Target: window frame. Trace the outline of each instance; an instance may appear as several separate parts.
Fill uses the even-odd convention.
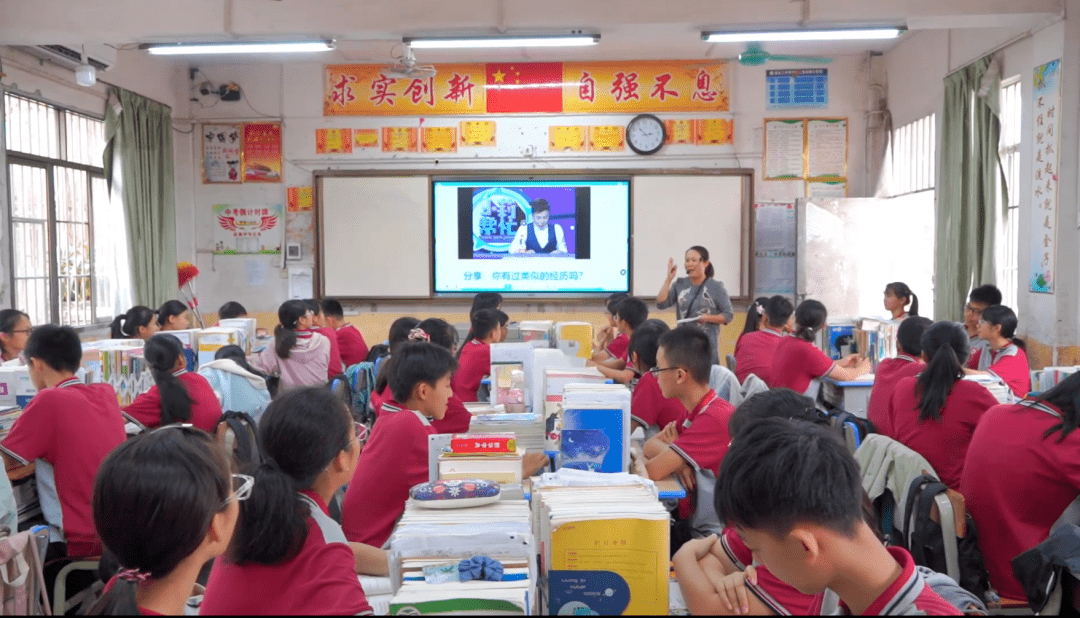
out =
[[[1015,308],[1018,301],[1020,285],[1019,223],[1021,201],[1020,190],[1020,166],[1023,148],[1023,111],[1024,95],[1021,75],[1002,80],[1000,90],[1002,130],[998,146],[998,152],[1008,196],[1008,203],[1003,206],[1000,191],[995,205],[1000,224],[997,229],[995,246],[1006,247],[996,256],[1008,262],[996,264],[996,275],[1000,283],[1011,278],[1011,284],[998,286],[1003,290],[1003,304]],[[1011,88],[1017,109],[1012,111],[1010,122],[1006,127],[1006,104]],[[1012,142],[1005,143],[1006,137],[1012,138]]]
[[[889,137],[889,197],[898,197],[936,189],[937,173],[937,112],[932,112],[891,130]]]

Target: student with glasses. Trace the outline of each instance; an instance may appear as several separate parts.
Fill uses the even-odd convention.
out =
[[[306,302],[301,300],[290,300],[283,303],[278,310],[279,323],[274,330],[275,345],[268,346],[257,356],[252,358],[251,365],[266,374],[280,376],[280,389],[323,384],[327,382],[331,355],[330,341],[323,335],[312,330],[314,325],[314,316]]]
[[[15,309],[0,310],[0,361],[5,362],[18,361],[20,365],[24,363],[20,356],[26,345],[32,330],[31,322],[28,314]]]
[[[270,404],[258,425],[265,461],[254,473],[255,481],[249,499],[241,504],[241,517],[230,550],[214,562],[201,609],[202,614],[324,614],[351,615],[372,613],[355,573],[367,558],[381,559],[385,573],[385,555],[378,549],[350,546],[340,526],[329,516],[328,505],[334,494],[350,480],[360,455],[360,435],[348,409],[327,389],[311,387],[288,391]]]
[[[970,292],[968,301],[964,308],[964,326],[969,338],[969,344],[972,355],[981,350],[989,350],[989,342],[979,337],[979,321],[983,313],[988,307],[1001,304],[1003,298],[999,289],[991,284],[985,284],[975,288]]]
[[[202,566],[225,552],[232,538],[242,502],[252,493],[254,478],[230,472],[230,462],[220,445],[208,434],[190,425],[167,425],[124,442],[103,461],[94,486],[93,508],[95,525],[106,549],[119,563],[121,570],[110,580],[101,599],[91,608],[88,615],[184,615],[187,597],[191,596]]]

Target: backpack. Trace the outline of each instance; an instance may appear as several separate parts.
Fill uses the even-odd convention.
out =
[[[351,398],[351,408],[357,421],[370,426],[374,421],[374,414],[370,407],[370,400],[376,379],[375,363],[366,361],[348,367],[342,375],[350,388]]]
[[[908,493],[905,515],[907,519],[906,531],[908,549],[917,565],[924,566],[940,573],[948,573],[942,526],[931,519],[931,509],[935,502],[935,497],[946,492],[949,488],[931,475],[921,475],[912,481]],[[989,578],[978,544],[978,534],[970,514],[966,514],[966,536],[956,539],[957,543],[960,586],[980,599],[986,599],[990,589]]]
[[[215,425],[214,435],[219,442],[223,444],[240,471],[256,469],[263,462],[262,449],[256,423],[252,417],[244,412],[225,411]]]
[[[46,589],[42,560],[34,531],[25,531],[9,535],[5,529],[5,534],[0,540],[0,608],[0,615],[8,616],[17,615],[29,616],[36,615],[51,615],[50,601]]]
[[[838,432],[848,447],[850,453],[854,453],[868,435],[877,432],[872,422],[865,418],[859,417],[842,409],[838,408],[827,412],[831,427]]]

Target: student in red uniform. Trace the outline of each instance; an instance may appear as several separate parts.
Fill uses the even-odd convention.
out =
[[[177,300],[170,300],[163,303],[157,312],[157,319],[159,326],[159,331],[180,330],[186,330],[191,328],[191,313],[185,304]]]
[[[31,380],[38,391],[2,442],[4,458],[9,464],[27,465],[37,460],[36,469],[39,485],[55,487],[56,494],[48,502],[60,505],[59,514],[46,509],[45,517],[51,527],[51,541],[46,558],[96,556],[101,554],[101,543],[93,526],[91,502],[95,474],[106,455],[125,440],[124,420],[113,388],[106,384],[83,385],[74,375],[80,365],[82,353],[79,337],[71,327],[45,325],[34,329],[24,350]],[[43,477],[50,477],[53,483],[42,483]]]
[[[651,371],[658,381],[664,397],[678,400],[689,413],[682,423],[670,422],[644,445],[645,467],[650,479],[659,480],[677,473],[687,490],[698,492],[697,513],[688,513],[694,533],[705,535],[712,531],[719,532],[720,523],[707,496],[730,441],[728,423],[734,410],[728,402],[718,397],[709,386],[711,367],[710,340],[704,331],[696,325],[683,325],[662,335],[659,341],[656,365]]]
[[[381,404],[392,397],[389,390],[388,381],[383,373],[387,365],[385,361],[390,359],[394,351],[402,344],[410,339],[410,335],[420,322],[416,317],[404,316],[395,320],[389,329],[387,347],[389,353],[374,360],[374,368],[376,376],[376,381],[370,399],[372,408],[378,416],[381,412]]]
[[[768,303],[769,297],[758,297],[748,307],[743,329],[736,341],[737,348],[744,335],[757,331],[762,327],[761,323],[765,313],[765,309]]]
[[[157,333],[160,327],[157,321],[155,311],[146,306],[133,306],[127,313],[117,316],[110,325],[110,334],[113,339],[140,339],[145,341]]]
[[[483,378],[490,373],[490,344],[500,342],[503,333],[502,326],[509,317],[498,309],[482,309],[472,314],[470,331],[465,342],[457,352],[459,366],[452,379],[452,386],[455,396],[462,402],[478,402],[477,391]]]
[[[355,325],[344,320],[343,308],[340,302],[334,299],[323,299],[322,304],[325,325],[334,331],[340,352],[340,356],[344,366],[348,367],[365,361],[368,354],[369,349],[359,328]]]
[[[755,314],[759,311],[753,307],[759,306],[761,314],[755,322],[760,328],[750,332],[744,332],[737,342],[735,351],[736,365],[735,374],[740,383],[745,382],[748,376],[753,374],[767,382],[767,374],[771,369],[776,349],[791,328],[791,322],[794,308],[790,300],[783,296],[775,295],[759,305],[757,300],[750,310]]]
[[[892,320],[903,320],[911,316],[919,316],[919,307],[918,298],[905,283],[901,282],[888,283],[884,291],[884,308],[889,311]],[[910,303],[910,309],[905,309]]]
[[[693,615],[727,615],[738,614],[761,615],[805,615],[815,597],[800,592],[777,578],[766,566],[753,564],[754,558],[733,527],[726,527],[721,536],[712,535],[686,542],[673,557],[673,565],[687,606]],[[829,426],[828,418],[817,411],[813,400],[788,389],[778,389],[756,394],[743,402],[729,420],[729,432],[735,442],[743,429],[764,418],[779,418]]]
[[[630,385],[638,375],[629,361],[629,339],[634,331],[648,319],[648,305],[640,299],[632,297],[619,302],[616,308],[615,327],[620,337],[625,337],[627,345],[619,357],[611,357],[601,362],[589,361],[587,365],[594,366],[605,376],[619,383]]]
[[[1080,373],[1074,373],[1039,397],[1026,399],[1017,404],[995,406],[981,418],[968,450],[960,485],[967,508],[979,530],[979,545],[986,562],[991,584],[1004,598],[1026,600],[1024,589],[1014,576],[1011,561],[1018,555],[1034,547],[1048,538],[1051,528],[1070,503],[1080,496],[1080,431],[1075,431],[1080,423]]]
[[[356,574],[358,558],[339,526],[330,516],[327,505],[337,491],[350,481],[361,452],[357,428],[348,409],[325,388],[311,387],[287,392],[271,403],[258,425],[265,462],[254,471],[254,482],[249,499],[241,504],[241,515],[230,550],[213,564],[200,613],[207,615],[346,615],[372,613]]]
[[[219,401],[207,379],[200,374],[187,372],[183,344],[174,336],[162,333],[151,338],[144,347],[144,355],[155,383],[150,390],[136,398],[124,411],[144,425],[150,428],[177,423],[188,423],[210,433],[222,414],[222,409]]]
[[[897,382],[904,378],[915,376],[925,368],[922,358],[922,345],[921,340],[926,330],[934,323],[926,317],[913,316],[902,322],[897,330],[897,356],[881,361],[875,374],[874,381],[867,407],[867,418],[879,428],[888,424],[888,406]]]
[[[304,301],[312,315],[312,331],[320,334],[328,339],[330,346],[330,354],[328,362],[327,379],[330,379],[342,373],[344,369],[341,356],[337,335],[335,330],[325,324],[325,318],[321,304],[318,300],[312,299],[308,299]]]
[[[835,362],[813,344],[818,332],[826,325],[827,311],[823,304],[815,300],[804,300],[794,313],[795,325],[793,336],[782,338],[774,353],[772,365],[768,370],[765,379],[770,388],[789,388],[799,393],[805,393],[814,378],[828,377],[840,381],[852,380],[870,371],[870,360],[854,354]]]
[[[989,343],[978,335],[978,323],[984,310],[988,307],[1001,304],[1003,296],[996,286],[989,284],[984,284],[973,289],[969,295],[969,300],[964,309],[964,325],[968,335],[973,358],[976,351],[986,351],[989,347]],[[987,366],[979,367],[978,363],[972,364],[969,359],[966,366],[973,369],[985,370]]]
[[[630,298],[629,294],[623,293],[616,293],[609,296],[605,301],[605,306],[609,313],[609,322],[597,330],[592,343],[593,352],[591,360],[598,363],[611,359],[619,359],[623,357],[628,346],[628,338],[617,332],[616,320],[618,305],[623,301]]]
[[[302,300],[291,300],[283,302],[278,311],[279,322],[274,331],[274,345],[268,346],[257,356],[251,359],[251,365],[263,373],[280,376],[280,390],[302,386],[320,385],[326,382],[330,360],[330,342],[324,335],[312,331],[313,315],[307,303]]]
[[[0,361],[6,362],[21,359],[21,354],[25,347],[32,329],[30,318],[27,314],[16,309],[5,309],[0,311]]]
[[[910,554],[901,547],[885,547],[864,519],[860,467],[833,431],[821,427],[776,418],[759,420],[741,432],[724,459],[716,487],[716,507],[725,522],[732,526],[756,559],[780,580],[806,595],[817,595],[806,613],[820,615],[827,596],[837,602],[844,613],[871,615],[896,615],[918,613],[958,615],[962,613],[931,590],[917,570]]]
[[[175,425],[137,436],[118,447],[102,463],[95,483],[93,505],[95,525],[104,545],[118,561],[122,570],[110,580],[103,595],[89,611],[87,615],[184,615],[188,599],[203,565],[226,551],[238,519],[240,502],[246,499],[252,487],[252,477],[231,474],[230,463],[221,446],[207,434],[195,429]]]
[[[1012,309],[1003,305],[993,305],[984,310],[978,324],[978,337],[989,344],[988,349],[974,351],[969,362],[969,369],[992,374],[1002,379],[1017,398],[1025,398],[1031,389],[1030,370],[1023,341],[1014,337],[1018,321]]]
[[[629,354],[632,364],[641,376],[633,390],[631,404],[631,420],[634,428],[642,427],[648,440],[674,421],[677,425],[685,419],[687,410],[679,400],[664,397],[656,377],[649,371],[656,366],[660,338],[671,329],[663,320],[651,319],[635,329],[630,338]]]
[[[393,399],[386,402],[366,444],[342,505],[342,523],[347,538],[351,541],[381,548],[390,536],[396,521],[403,511],[412,486],[428,481],[428,436],[437,433],[431,422],[445,416],[448,401],[453,396],[450,381],[457,362],[446,348],[424,341],[410,341],[399,346],[389,362],[388,377]]]
[[[218,315],[219,320],[242,318],[249,317],[245,307],[236,301],[228,301],[219,308]]]
[[[917,377],[902,378],[896,385],[886,415],[881,425],[875,424],[880,432],[904,444],[921,455],[930,463],[940,480],[953,489],[958,489],[966,453],[977,424],[985,412],[999,402],[982,384],[964,379],[961,361],[969,353],[967,336],[959,325],[951,322],[937,322],[927,330],[922,339],[923,357],[927,365]]]

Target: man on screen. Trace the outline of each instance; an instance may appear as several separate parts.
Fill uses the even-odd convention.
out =
[[[520,226],[510,246],[510,254],[549,254],[553,253],[566,254],[567,250],[564,234],[561,226],[557,224],[548,225],[550,214],[550,206],[547,200],[541,198],[531,203],[532,211],[532,223]]]

